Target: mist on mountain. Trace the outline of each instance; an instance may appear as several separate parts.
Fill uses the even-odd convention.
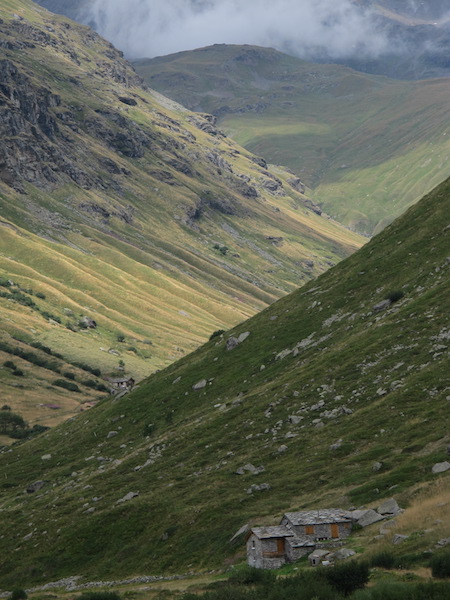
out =
[[[87,10],[84,5],[83,21],[90,23],[105,37],[123,50],[129,58],[152,57],[219,43],[252,44],[272,47],[308,59],[320,57],[338,59],[356,55],[370,57],[377,57],[390,50],[390,41],[383,29],[377,26],[373,9],[365,3],[356,4],[350,0],[249,0],[244,3],[237,0],[129,0],[125,3],[120,0],[94,0]]]

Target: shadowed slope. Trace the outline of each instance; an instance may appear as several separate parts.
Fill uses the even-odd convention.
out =
[[[133,393],[115,402],[103,402],[88,413],[0,457],[0,467],[4,475],[1,523],[5,553],[0,566],[2,586],[81,573],[91,579],[143,573],[181,572],[222,565],[225,558],[241,557],[242,539],[229,540],[242,524],[271,524],[284,512],[306,508],[371,504],[394,494],[403,507],[421,484],[436,478],[430,467],[444,459],[449,440],[447,427],[448,399],[449,225],[450,181],[445,182],[350,258],[237,327],[145,381]],[[26,495],[23,491],[27,483],[39,479],[48,482],[38,494]],[[258,475],[235,473],[246,463],[264,467]],[[14,558],[20,552],[20,565]]]

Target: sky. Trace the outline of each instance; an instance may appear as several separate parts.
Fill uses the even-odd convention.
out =
[[[93,0],[87,20],[93,21],[98,32],[124,51],[128,58],[155,57],[218,43],[252,44],[275,48],[307,59],[323,55],[335,59],[358,55],[359,59],[366,56],[377,57],[387,50],[388,44],[385,35],[374,26],[370,10],[361,11],[349,0]]]

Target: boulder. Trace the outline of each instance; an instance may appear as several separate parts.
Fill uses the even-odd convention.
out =
[[[379,530],[381,535],[385,535],[391,531],[396,525],[397,524],[395,519],[390,519],[392,520],[385,521],[381,526]]]
[[[118,500],[117,499],[117,503],[121,503],[126,502],[130,500],[139,495],[139,492],[129,492],[122,498]]]
[[[248,338],[250,334],[251,333],[247,331],[242,333],[237,337],[232,336],[227,340],[226,344],[226,348],[227,350],[231,350],[237,347],[237,346]]]
[[[354,550],[346,548],[341,548],[334,552],[332,557],[336,560],[343,560],[351,557],[355,555],[356,553]]]
[[[437,548],[438,547],[444,547],[448,545],[450,545],[450,538],[444,538],[440,540],[436,543]]]
[[[263,484],[254,484],[249,488],[247,490],[247,494],[253,494],[254,492],[261,491],[267,491],[271,489],[271,488],[270,484],[266,483],[261,483]]]
[[[329,446],[329,450],[331,451],[335,451],[339,449],[342,445],[342,439],[340,439],[336,442],[334,443]]]
[[[348,511],[347,516],[352,519],[353,522],[357,522],[367,511],[367,509],[355,509],[357,510]]]
[[[107,439],[114,437],[117,435],[118,435],[118,431],[110,431],[107,435]]]
[[[237,339],[238,339],[238,343],[242,343],[244,341],[249,337],[250,333],[251,332],[247,331],[240,334]]]
[[[390,515],[394,516],[399,514],[402,512],[398,504],[394,498],[390,498],[384,502],[377,508],[377,512],[382,515]]]
[[[265,467],[261,465],[259,467],[255,467],[253,464],[249,463],[239,468],[238,468],[235,473],[239,475],[243,475],[247,472],[252,473],[250,474],[256,475],[265,471]]]
[[[197,391],[206,387],[207,383],[207,381],[206,379],[202,379],[192,386],[193,391]]]
[[[368,509],[358,520],[357,522],[361,527],[365,527],[384,519],[385,517],[372,509]]]
[[[400,544],[406,540],[407,540],[409,536],[400,534],[394,534],[393,538],[392,539],[393,544],[397,545]]]
[[[436,463],[432,468],[432,473],[437,474],[445,472],[449,470],[450,468],[450,463],[447,461],[445,461],[440,463]]]
[[[79,323],[81,327],[93,329],[97,327],[97,325],[96,321],[91,318],[87,316],[83,316],[80,320]]]
[[[389,299],[385,299],[381,301],[373,306],[373,309],[372,307],[373,312],[378,312],[382,311],[386,309],[391,305],[391,301]]]
[[[300,423],[303,419],[303,416],[291,415],[288,417],[289,422],[293,425],[296,425]]]
[[[226,344],[226,348],[229,352],[229,350],[233,350],[235,348],[239,345],[239,341],[238,338],[234,337],[230,337],[227,341]]]
[[[45,484],[45,481],[39,480],[27,486],[26,491],[28,493],[33,493],[40,490]]]

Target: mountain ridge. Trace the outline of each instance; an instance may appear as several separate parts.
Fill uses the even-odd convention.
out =
[[[271,49],[249,46],[219,44],[170,56],[132,61],[137,70],[149,84],[178,101],[185,102],[190,109],[211,112],[218,117],[219,125],[234,139],[250,150],[263,155],[270,161],[285,164],[300,175],[314,201],[335,218],[356,230],[369,234],[378,231],[446,177],[445,162],[449,149],[446,129],[450,80],[440,79],[406,82],[361,73],[340,65],[323,65],[306,62]]]

